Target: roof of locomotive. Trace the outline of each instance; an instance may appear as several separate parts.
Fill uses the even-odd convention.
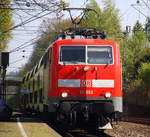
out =
[[[118,43],[116,42],[111,40],[107,40],[95,39],[67,39],[63,40],[58,40],[54,42],[54,46],[55,44],[60,45],[115,45]]]
[[[67,45],[71,44],[84,45],[88,45],[92,44],[97,45],[101,44],[108,45],[106,44],[111,45],[116,45],[116,42],[114,41],[104,39],[106,38],[106,34],[102,31],[98,30],[94,28],[70,28],[66,30],[60,34],[54,43],[58,44],[59,45],[67,44]]]
[[[106,38],[106,34],[102,31],[95,28],[69,28],[63,31],[63,32],[58,35],[57,39],[65,39],[69,36],[71,39],[75,39],[76,36],[80,36],[80,39],[92,38],[93,40],[93,38],[104,39]]]

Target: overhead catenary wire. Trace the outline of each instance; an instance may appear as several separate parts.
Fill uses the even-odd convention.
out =
[[[26,26],[24,27],[31,28],[40,28],[38,27],[40,26]],[[41,28],[47,28],[49,27],[43,26],[40,27]]]
[[[25,16],[19,14],[16,10],[14,11],[13,12],[13,16],[15,16],[15,19],[17,15],[18,16],[20,17],[17,17],[17,19],[23,20],[21,19]]]
[[[30,31],[37,32],[39,30],[35,30],[25,29],[16,29],[13,31]]]
[[[15,8],[7,7],[3,7],[5,8],[0,8],[0,10],[20,10],[33,11],[37,10],[37,11],[41,10],[44,11],[41,9],[33,9],[29,8],[31,9],[23,8]]]
[[[16,13],[19,17],[21,21],[22,24],[23,22],[23,20],[21,15],[17,13]]]
[[[34,15],[31,14],[31,11],[30,13],[26,11],[22,10],[22,12],[27,13],[25,14],[29,15],[33,17]],[[19,3],[16,4],[20,7],[18,8],[21,8],[21,4]],[[41,9],[42,11],[44,10],[42,9]]]
[[[30,13],[26,11],[22,11],[24,10],[21,11],[28,15],[32,17],[34,17],[34,15],[31,14],[31,11]],[[23,25],[24,31],[26,31],[26,29],[25,25]],[[16,4],[21,8],[21,4],[19,3]],[[36,14],[35,16],[37,17],[39,16]],[[43,8],[42,11],[44,11]],[[31,3],[32,3],[32,2],[31,1]],[[36,15],[37,15],[37,16],[36,16]]]
[[[2,32],[0,33],[6,33],[12,30],[24,25],[33,21],[37,19],[36,18],[33,20],[34,17],[37,17],[35,16],[33,17],[32,17],[26,20],[22,23],[20,23],[10,28],[9,29]],[[41,12],[36,15],[43,13],[44,12]],[[43,17],[45,15],[44,13]],[[42,16],[38,17],[41,18],[41,17]],[[31,19],[32,19],[32,20],[31,21]]]
[[[10,51],[10,53],[14,52],[21,49],[27,47],[27,46],[24,46],[26,44],[30,43],[31,41],[34,40],[35,38],[27,42],[24,43],[18,47]],[[56,10],[55,11],[52,11],[45,14],[41,16],[36,18],[36,19],[45,16],[53,12],[55,12],[58,11],[59,9]],[[30,46],[31,44],[27,45]],[[32,21],[30,20],[30,22]],[[26,23],[28,23],[27,21]],[[34,19],[35,20],[35,19]],[[33,20],[32,20],[33,21]],[[24,23],[25,24],[25,23]],[[13,28],[14,28],[14,27]],[[32,44],[33,44],[33,43]],[[23,46],[23,47],[22,47]]]
[[[22,49],[22,46],[23,48],[26,44],[30,45],[31,45],[31,43],[31,41],[33,45],[33,41],[36,40],[37,40],[38,37],[36,37],[22,44],[14,49],[11,50],[10,53],[14,52],[18,50]],[[29,44],[29,43],[30,43],[30,44]]]
[[[126,15],[127,13],[128,11],[129,13],[129,9],[132,7],[130,6],[129,6],[124,13],[123,13],[119,16],[119,20],[120,19]]]
[[[53,9],[49,9],[47,12],[44,8],[44,11],[42,8],[42,12],[39,13],[39,11],[36,15],[32,14],[35,16],[33,16],[28,19],[24,21],[20,18],[21,16],[18,18],[22,20],[21,23],[20,23],[16,25],[11,28],[10,28],[7,30],[2,32],[2,33],[6,33],[12,30],[18,31],[16,30],[15,29],[21,26],[32,27],[30,28],[35,27],[40,27],[38,26],[27,26],[25,25],[31,22],[46,16],[52,13],[57,13],[57,12],[62,10],[62,8],[60,7],[54,7],[58,5],[53,5],[54,8]],[[19,50],[24,49],[30,46],[34,46],[32,45],[36,42],[37,38],[35,38],[31,40],[22,44],[16,48],[11,50],[10,53],[12,53]],[[23,60],[24,59],[19,59],[10,63],[11,65]],[[17,12],[17,10],[24,10],[24,8],[15,8]],[[26,11],[25,13],[27,13]],[[30,29],[29,31],[31,31]]]
[[[25,3],[20,3],[14,0],[13,1],[13,3],[0,2],[0,5],[5,6],[15,6],[19,4],[23,6],[27,6],[27,4]],[[28,3],[31,5],[35,5],[35,3],[31,2],[32,3]]]
[[[143,0],[141,0],[149,10],[150,10],[150,6]]]
[[[32,42],[33,40],[37,40],[37,37],[32,39],[22,44],[16,48],[10,51],[10,53],[16,52],[16,51],[26,48],[26,47],[33,46],[33,44],[35,44],[36,41]],[[27,46],[26,44],[28,44]],[[31,43],[32,42],[32,43]],[[25,45],[26,45],[26,46]]]
[[[34,46],[32,45],[36,43],[36,42],[36,41],[29,44],[18,49],[17,51],[28,47],[30,46]],[[14,50],[14,52],[15,52],[15,51]]]
[[[16,6],[16,4],[12,4],[0,3],[0,6],[7,6],[5,7],[0,7],[0,10],[37,10],[41,10],[43,9],[38,9],[34,8],[34,9],[33,8],[29,8],[28,6],[28,8],[24,8],[20,7],[19,8],[17,7],[13,7],[11,6]]]
[[[22,67],[10,67],[8,66],[9,69],[13,68],[22,69]]]
[[[138,9],[132,4],[131,6],[140,13],[146,18],[149,17],[143,13],[143,12]]]
[[[25,59],[26,58],[20,58],[22,59],[18,59],[14,61],[9,63],[11,65],[16,63]]]
[[[40,32],[34,31],[29,31],[25,32],[25,31],[20,33],[19,30],[17,33],[17,30],[14,34],[13,32],[13,36],[18,35],[22,38],[24,35],[29,36],[30,36],[30,39],[32,35],[32,37],[40,34],[38,33]]]
[[[83,4],[82,3],[81,8],[85,6],[87,5],[85,4],[87,4],[89,0],[85,0]]]
[[[9,29],[2,32],[0,33],[6,33],[21,26],[31,22],[38,19],[48,15],[59,10],[61,8],[57,8],[59,9],[54,10],[44,14],[45,15],[42,15],[37,17],[37,15],[41,14],[42,12],[43,14],[43,11],[30,18],[26,20],[22,23],[20,23],[10,28]],[[46,10],[45,9],[45,11],[46,11]]]
[[[50,7],[49,6],[50,4],[54,5],[54,4],[58,5],[62,2],[60,0],[60,3],[54,2],[56,3],[54,3],[50,1],[48,1],[50,2],[46,4],[37,2],[36,0],[33,0],[34,3],[41,8],[47,10],[49,10]]]
[[[13,1],[16,3],[11,4],[13,3],[8,3],[10,4],[3,2],[5,3],[1,2],[0,1],[0,6],[7,6],[5,7],[0,8],[1,9],[15,10],[17,9],[18,10],[43,10],[43,8],[38,9],[40,8],[36,9],[38,8],[31,9],[30,6],[34,6],[34,7],[38,4],[34,2],[35,3],[31,2],[21,3]],[[21,8],[14,7],[19,5],[22,6],[26,6],[24,8],[20,7]],[[57,3],[53,3],[53,5],[55,4]],[[41,4],[42,4],[42,3],[41,2]],[[45,3],[45,5],[46,5],[46,4]],[[12,7],[13,7],[13,8],[12,9]],[[28,8],[25,8],[26,7]]]

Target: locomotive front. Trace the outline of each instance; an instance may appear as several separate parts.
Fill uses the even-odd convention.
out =
[[[54,58],[54,62],[52,69],[52,85],[51,89],[49,93],[49,97],[52,97],[55,102],[55,106],[57,106],[57,114],[58,118],[63,120],[67,119],[70,123],[77,123],[82,121],[87,123],[94,124],[102,129],[107,128],[108,123],[110,123],[114,119],[120,118],[122,111],[122,94],[121,67],[120,52],[119,47],[117,43],[112,41],[96,39],[70,39],[66,40],[60,40],[56,42],[53,49],[55,54],[53,54]]]

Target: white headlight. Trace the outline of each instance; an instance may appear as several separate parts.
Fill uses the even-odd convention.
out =
[[[85,73],[86,72],[91,68],[89,66],[85,66],[84,69]]]
[[[106,92],[105,95],[106,98],[110,98],[111,97],[111,93],[110,92]]]
[[[63,98],[64,98],[68,96],[68,93],[66,92],[64,92],[61,94]]]

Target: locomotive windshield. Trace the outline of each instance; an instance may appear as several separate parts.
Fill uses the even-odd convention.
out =
[[[110,46],[62,46],[60,52],[60,62],[62,62],[66,64],[108,64],[106,65],[111,64],[113,63],[112,51],[112,47]]]
[[[65,63],[74,64],[81,64],[85,63],[85,46],[62,46],[61,48],[60,57],[60,61]]]
[[[87,58],[88,56],[87,63],[90,64],[111,64],[113,63],[112,54],[112,48],[109,46],[100,46],[102,47],[94,46],[88,46],[87,49]]]

